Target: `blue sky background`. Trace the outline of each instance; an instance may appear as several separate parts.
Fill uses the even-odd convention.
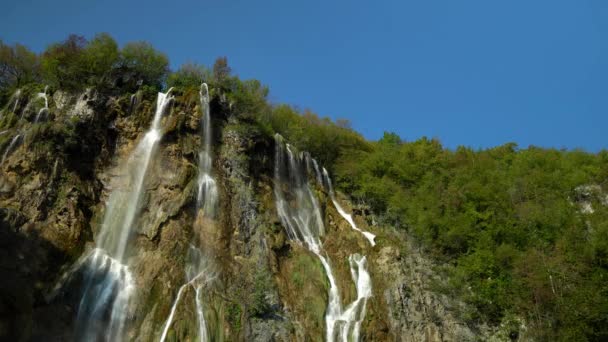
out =
[[[583,148],[592,152],[608,147],[605,131],[608,127],[608,1],[517,0],[319,1],[171,1],[3,0],[0,16],[0,38],[9,43],[20,42],[40,52],[50,43],[62,40],[71,32],[91,37],[98,32],[108,32],[121,44],[134,40],[146,40],[169,55],[173,69],[190,60],[211,66],[217,56],[227,56],[232,69],[243,78],[256,78],[271,87],[271,101],[289,103],[334,118],[346,118],[369,139],[378,139],[385,130],[394,131],[409,141],[424,136],[439,138],[446,146],[490,147],[513,141],[524,147],[531,145],[561,148]]]

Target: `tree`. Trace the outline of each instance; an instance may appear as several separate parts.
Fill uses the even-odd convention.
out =
[[[396,145],[400,143],[401,143],[401,138],[396,133],[392,132],[384,132],[383,136],[379,141],[379,143],[392,145]]]
[[[126,74],[129,79],[159,88],[162,88],[169,71],[169,61],[167,56],[163,53],[156,50],[150,43],[141,41],[128,43],[124,46],[121,52],[120,65],[121,71]]]
[[[342,118],[338,118],[336,121],[336,125],[341,128],[347,129],[351,129],[352,127],[350,120]]]
[[[41,59],[42,74],[45,82],[54,86],[65,89],[72,90],[79,88],[82,84],[85,76],[85,71],[81,62],[83,50],[86,46],[87,42],[84,37],[72,34],[63,42],[50,45],[44,52]]]
[[[118,45],[114,39],[107,33],[102,33],[96,35],[86,46],[84,50],[80,61],[82,70],[87,74],[87,83],[91,85],[99,84],[111,71],[118,61],[119,55]]]
[[[167,79],[167,86],[171,87],[194,88],[199,87],[203,81],[209,81],[210,77],[210,73],[208,69],[201,65],[196,63],[186,63],[181,66],[178,70],[170,74]]]
[[[231,68],[229,67],[227,57],[223,56],[224,57],[218,57],[215,62],[213,68],[213,75],[215,79],[218,83],[220,83],[226,79],[231,73]]]
[[[26,47],[20,44],[16,44],[12,46],[6,45],[0,39],[0,90],[5,91],[9,91],[9,89],[20,87],[25,84],[39,80],[40,76],[39,64],[39,59],[37,55]]]

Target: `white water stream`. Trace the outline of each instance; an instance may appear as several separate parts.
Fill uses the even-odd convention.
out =
[[[356,254],[350,256],[349,260],[352,276],[357,288],[357,299],[343,310],[337,284],[328,258],[322,247],[320,238],[325,234],[325,230],[318,202],[311,189],[305,172],[308,163],[304,154],[297,156],[289,144],[285,144],[282,137],[277,133],[276,137],[274,189],[277,211],[290,239],[301,244],[317,256],[322,264],[330,284],[328,296],[328,304],[325,315],[326,327],[326,341],[358,341],[360,334],[360,326],[365,314],[367,300],[371,295],[371,280],[366,268],[366,259]]]
[[[162,135],[160,124],[162,116],[172,99],[169,95],[171,90],[166,93],[158,93],[156,112],[151,127],[127,160],[124,170],[127,176],[126,184],[120,184],[112,189],[107,204],[101,230],[96,240],[97,247],[90,253],[83,264],[86,269],[85,286],[77,314],[75,338],[80,341],[121,341],[123,337],[122,331],[126,320],[129,301],[135,288],[133,277],[126,262],[127,245],[134,228],[135,221],[141,208],[141,202],[144,192],[144,183],[148,169]]]
[[[338,202],[336,198],[335,193],[333,189],[332,182],[326,169],[323,167],[323,177],[327,184],[329,193],[332,201],[334,205],[339,213],[351,226],[355,230],[359,232],[370,242],[371,246],[375,246],[375,235],[369,232],[359,229],[353,219],[351,214],[348,214],[341,206]]]
[[[21,134],[17,134],[11,141],[7,147],[4,153],[0,162],[0,166],[2,164],[4,164],[4,162],[8,156],[15,148],[21,137]]]
[[[43,115],[48,115],[49,108],[48,105],[48,95],[47,97],[48,86],[45,86],[44,91],[45,92],[39,93],[37,94],[36,98],[43,98],[45,103],[44,107],[40,109],[35,118],[34,123],[37,123]]]
[[[199,173],[197,181],[198,188],[197,199],[197,212],[201,211],[205,217],[214,219],[218,198],[218,194],[216,182],[211,175],[212,167],[211,148],[212,137],[211,122],[209,100],[209,92],[207,84],[203,83],[199,92],[202,111],[202,145],[199,154]],[[160,342],[164,342],[173,321],[174,315],[184,290],[191,285],[195,291],[195,303],[199,329],[199,338],[201,342],[208,342],[208,335],[201,296],[201,291],[205,283],[211,281],[214,277],[209,266],[207,257],[202,253],[200,249],[191,243],[186,264],[186,283],[180,287],[171,309],[168,319],[165,323]]]

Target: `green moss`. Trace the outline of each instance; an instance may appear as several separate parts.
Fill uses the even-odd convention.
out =
[[[12,112],[7,112],[0,120],[0,128],[5,129],[7,129],[15,126],[19,119],[18,115]]]
[[[227,318],[230,325],[236,336],[240,330],[241,328],[241,323],[242,309],[240,305],[236,303],[233,302],[228,304],[227,309]]]
[[[270,305],[266,299],[266,292],[270,289],[272,285],[271,281],[272,281],[270,274],[267,269],[264,268],[255,274],[254,287],[253,292],[250,299],[249,314],[253,316],[264,316],[270,309]]]

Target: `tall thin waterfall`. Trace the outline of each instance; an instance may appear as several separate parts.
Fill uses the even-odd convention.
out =
[[[275,137],[275,164],[274,189],[277,211],[290,239],[302,245],[317,256],[322,264],[330,284],[328,299],[328,304],[325,316],[326,324],[326,341],[333,341],[338,340],[343,341],[358,340],[361,322],[364,317],[367,300],[371,295],[371,281],[366,268],[366,258],[355,254],[349,258],[352,277],[357,286],[357,299],[343,310],[339,293],[329,260],[323,249],[320,237],[326,234],[318,202],[311,189],[306,172],[308,165],[305,155],[297,155],[289,144],[285,144],[282,138],[278,133]]]
[[[16,111],[19,105],[20,98],[21,94],[21,89],[17,89],[14,95],[13,94],[14,103],[13,107],[12,112],[16,114]]]
[[[201,102],[202,114],[202,145],[199,154],[199,173],[197,181],[198,185],[197,202],[197,212],[201,211],[203,216],[213,219],[215,215],[215,211],[218,198],[217,185],[211,174],[212,165],[211,150],[212,135],[210,114],[209,97],[209,92],[207,84],[203,82],[199,93]],[[207,258],[195,244],[191,244],[189,248],[186,264],[186,282],[179,289],[164,327],[160,340],[162,342],[166,339],[168,331],[171,326],[176,309],[179,303],[184,290],[191,285],[195,291],[195,303],[199,329],[199,338],[201,342],[206,342],[208,339],[208,335],[201,296],[201,291],[205,283],[209,282],[214,278]]]
[[[213,279],[213,276],[210,276],[211,271],[206,259],[201,250],[193,245],[190,245],[189,247],[186,265],[186,283],[180,287],[171,309],[163,330],[160,340],[160,342],[164,342],[173,321],[175,312],[185,289],[190,285],[195,291],[195,303],[199,329],[199,340],[202,342],[208,341],[208,335],[201,297],[201,291],[204,285]]]
[[[215,209],[217,202],[217,186],[215,181],[211,176],[212,161],[211,156],[211,145],[212,137],[210,113],[209,98],[209,92],[207,84],[203,83],[199,92],[203,114],[202,119],[202,136],[203,142],[202,147],[199,153],[199,166],[197,202],[200,208],[203,208],[204,214],[209,217],[213,218],[215,214]]]
[[[35,119],[34,123],[37,123],[43,115],[48,115],[48,109],[49,111],[48,102],[48,95],[47,97],[48,86],[45,86],[44,91],[45,92],[39,93],[37,94],[37,98],[43,98],[45,103],[44,107],[39,110]]]
[[[162,135],[160,124],[162,116],[173,97],[169,96],[171,89],[166,93],[158,93],[156,112],[150,128],[128,159],[125,170],[128,176],[127,185],[115,187],[108,198],[105,214],[100,233],[97,239],[97,246],[88,257],[85,262],[86,271],[84,292],[79,305],[76,323],[76,339],[83,341],[121,341],[129,300],[135,288],[133,277],[125,260],[128,240],[133,230],[136,218],[141,208],[141,201],[144,190],[144,181],[150,164]]]
[[[22,137],[21,134],[17,134],[11,141],[7,147],[4,153],[0,162],[0,165],[4,164],[4,162],[8,156],[15,148],[19,142],[21,137]]]
[[[323,178],[327,185],[329,194],[334,205],[339,213],[351,226],[355,230],[360,232],[365,238],[369,240],[371,246],[375,246],[375,235],[369,232],[359,229],[356,225],[351,215],[346,212],[337,201],[334,190],[333,189],[332,182],[326,169],[323,167]]]

